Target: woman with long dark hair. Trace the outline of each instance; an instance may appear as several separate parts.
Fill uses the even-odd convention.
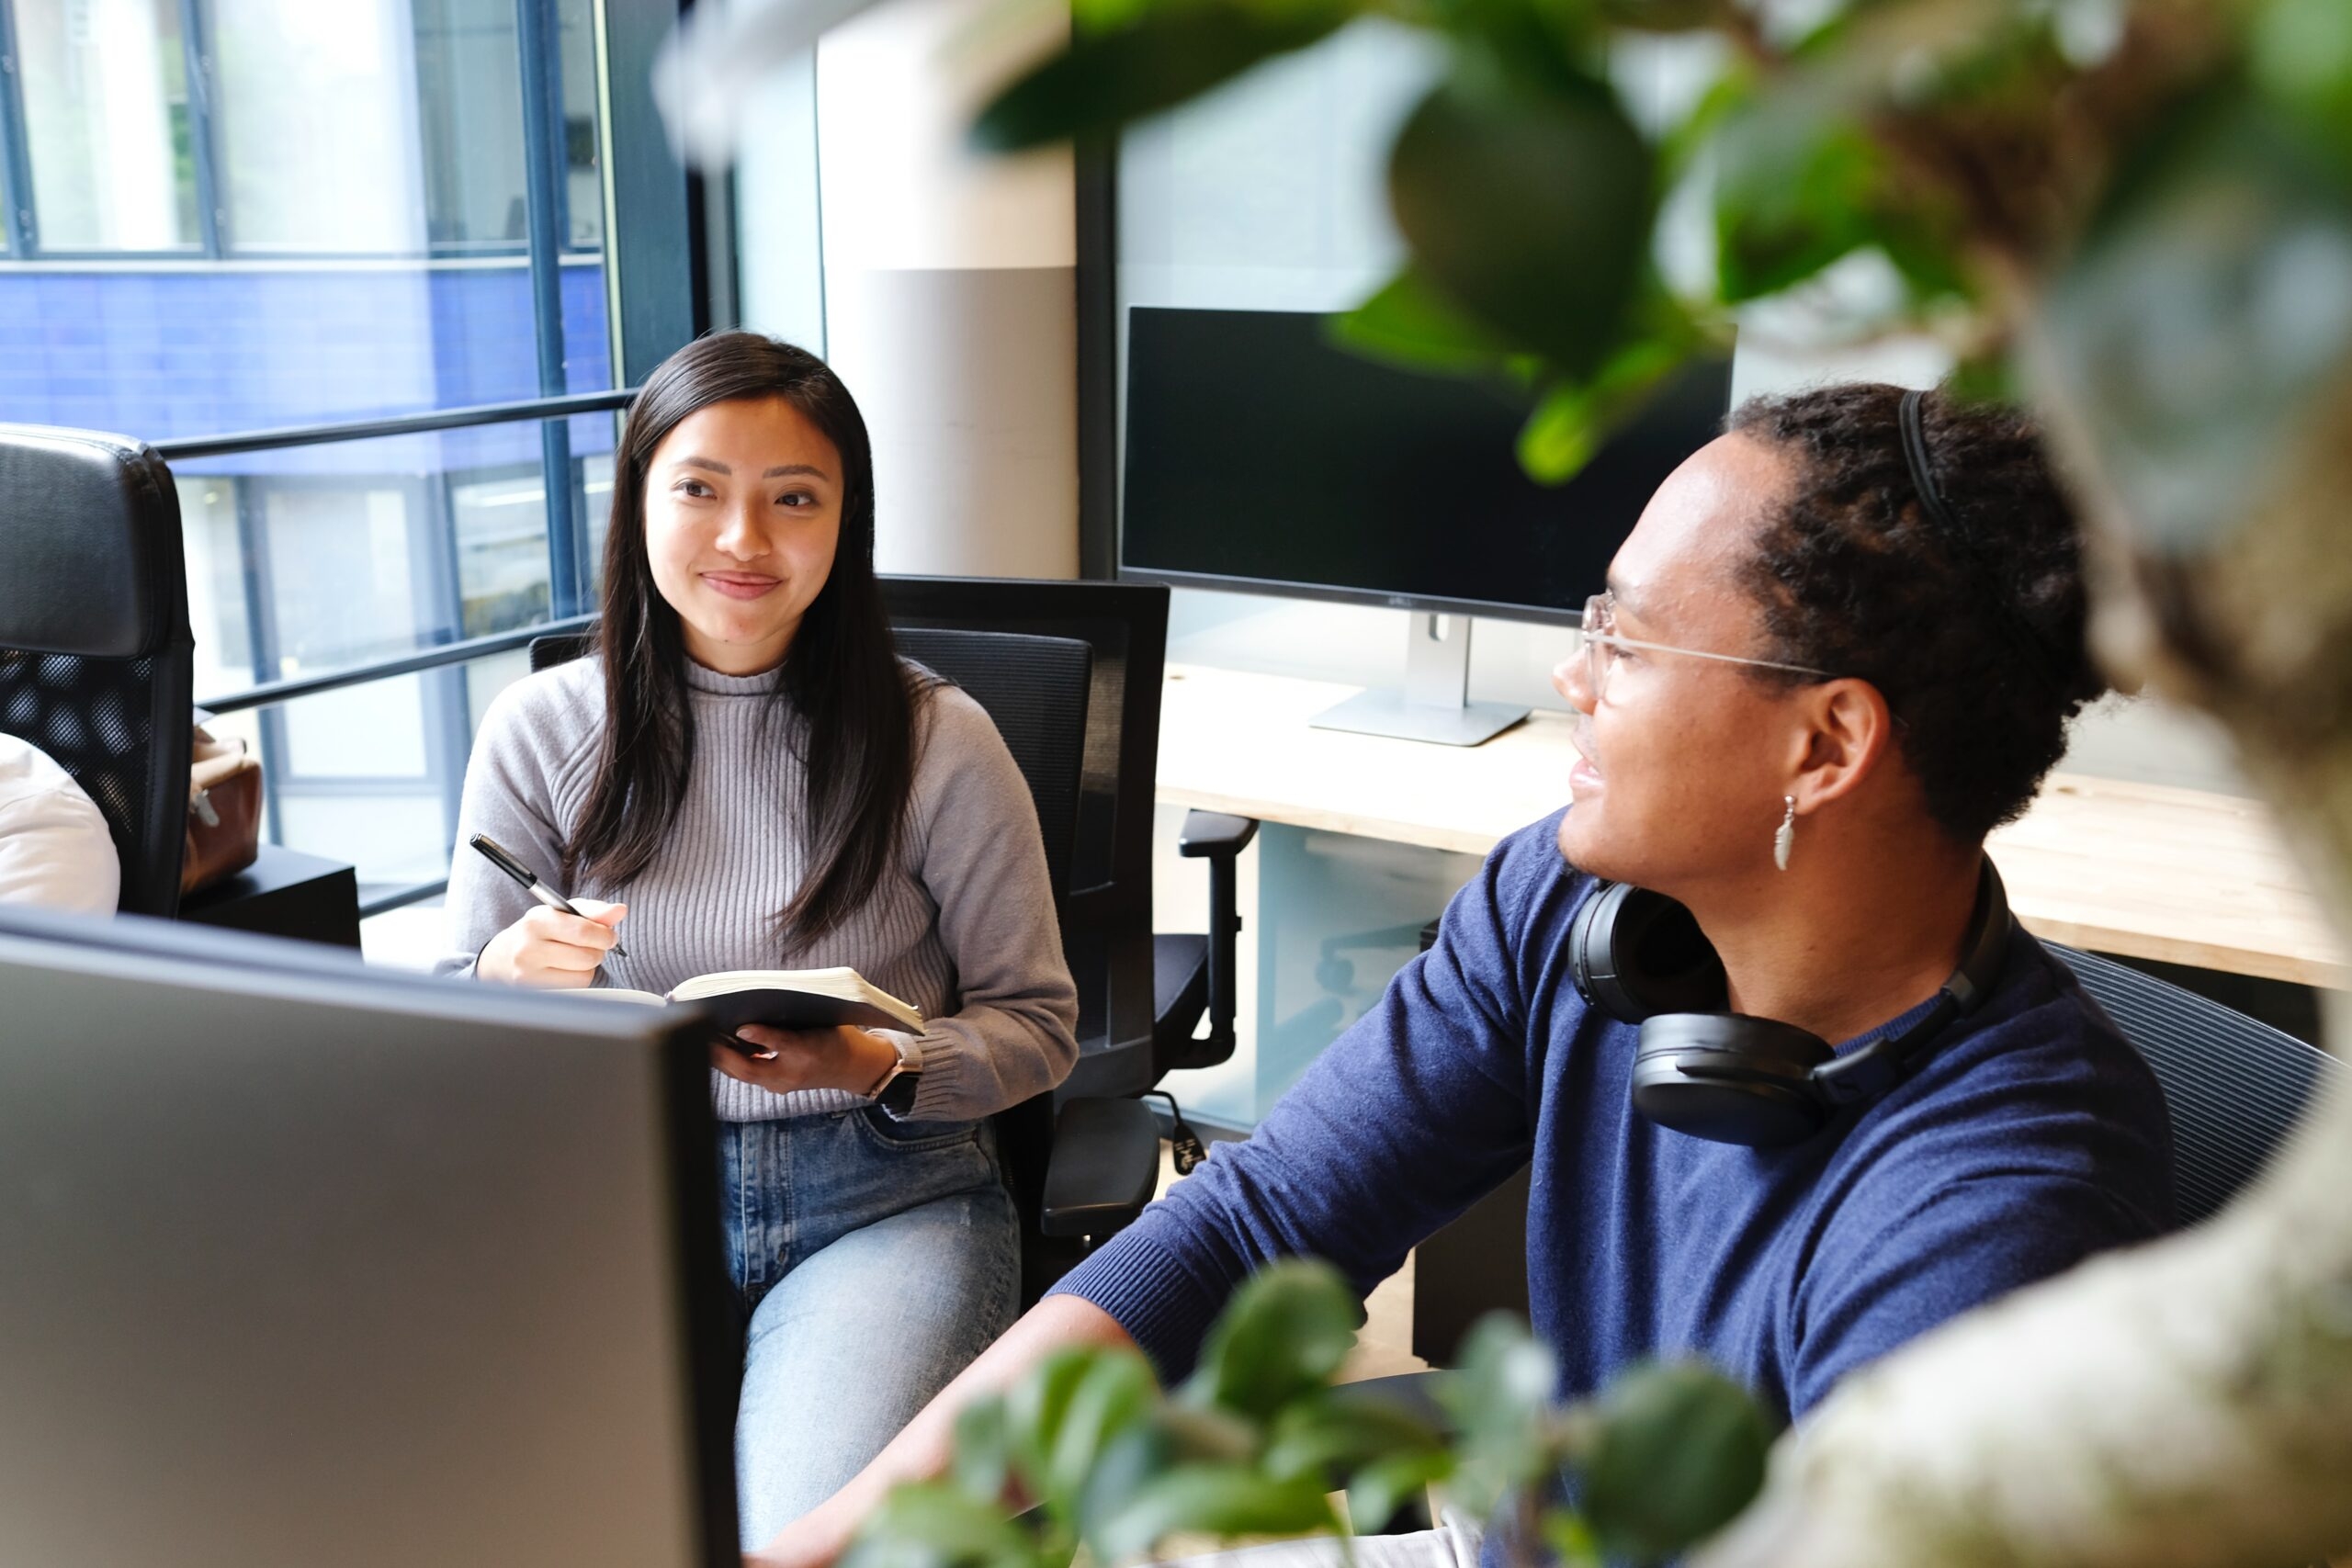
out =
[[[814,355],[753,333],[699,339],[655,370],[632,405],[616,463],[596,656],[532,676],[503,693],[483,718],[467,778],[458,837],[485,832],[537,869],[558,872],[582,915],[542,908],[469,851],[451,868],[446,971],[533,987],[616,985],[661,992],[698,973],[846,964],[925,1014],[922,1036],[856,1029],[740,1032],[759,1055],[713,1048],[729,1260],[749,1322],[737,1440],[744,1540],[761,1541],[843,1482],[1011,1319],[1017,1303],[1018,1235],[985,1117],[1057,1084],[1075,1062],[1075,992],[1061,954],[1044,852],[1024,782],[986,715],[967,696],[896,657],[874,571],[875,494],[867,432],[845,386]]]

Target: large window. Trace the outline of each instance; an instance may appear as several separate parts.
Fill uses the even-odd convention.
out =
[[[186,53],[179,28],[178,0],[17,0],[16,41],[40,245],[60,252],[175,251],[197,244],[197,209],[189,143]]]
[[[615,267],[606,203],[609,105],[639,103],[636,132],[657,149],[620,164],[670,188],[636,192],[625,211],[684,212],[684,175],[663,163],[639,100],[659,17],[604,38],[598,0],[0,0],[0,420],[112,430],[160,444],[609,390],[620,383],[611,322],[645,320],[651,288],[658,319],[691,324],[686,268]],[[199,698],[333,673],[576,613],[587,590],[609,492],[617,415],[605,412],[375,438],[288,444],[174,460],[184,519]],[[368,900],[443,876],[473,728],[493,694],[523,667],[516,652],[355,685],[227,716],[263,750],[272,837],[357,863]],[[686,251],[685,224],[674,231],[628,241]]]

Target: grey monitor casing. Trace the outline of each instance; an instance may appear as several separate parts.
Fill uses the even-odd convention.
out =
[[[321,948],[144,921],[88,922],[0,914],[0,1562],[241,1568],[304,1563],[449,1568],[614,1563],[646,1568],[737,1562],[730,1455],[732,1330],[722,1299],[706,1051],[661,1015],[372,972]]]

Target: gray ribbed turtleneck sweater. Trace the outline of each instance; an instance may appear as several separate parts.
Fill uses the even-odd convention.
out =
[[[804,852],[795,827],[806,775],[784,742],[779,712],[763,718],[774,676],[729,677],[689,663],[695,748],[683,807],[656,858],[623,889],[586,886],[563,891],[628,903],[620,935],[628,956],[607,960],[597,982],[661,993],[698,974],[738,969],[846,965],[921,1010],[931,1026],[919,1042],[924,1069],[910,1120],[967,1120],[994,1112],[1059,1084],[1075,1064],[1076,994],[1062,954],[1044,852],[1026,784],[989,717],[964,692],[942,686],[922,701],[910,818],[894,866],[849,921],[805,949],[786,953],[772,922],[803,876]],[[586,658],[522,680],[497,697],[481,725],[468,773],[446,908],[449,952],[436,971],[466,974],[484,943],[533,907],[526,894],[464,845],[472,833],[486,833],[550,880],[560,875],[561,847],[584,806],[605,708],[599,664]],[[863,1096],[831,1089],[778,1095],[713,1071],[714,1105],[722,1121],[765,1120],[858,1106]]]

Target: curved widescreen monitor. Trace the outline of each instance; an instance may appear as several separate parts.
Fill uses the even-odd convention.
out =
[[[1547,487],[1530,480],[1517,464],[1514,446],[1534,394],[1507,382],[1433,376],[1369,360],[1333,343],[1322,314],[1140,308],[1130,310],[1121,564],[1123,573],[1175,583],[1555,622],[1571,621],[1604,582],[1607,563],[1662,479],[1719,432],[1729,397],[1729,363],[1705,360],[1685,368],[1566,486]]]

